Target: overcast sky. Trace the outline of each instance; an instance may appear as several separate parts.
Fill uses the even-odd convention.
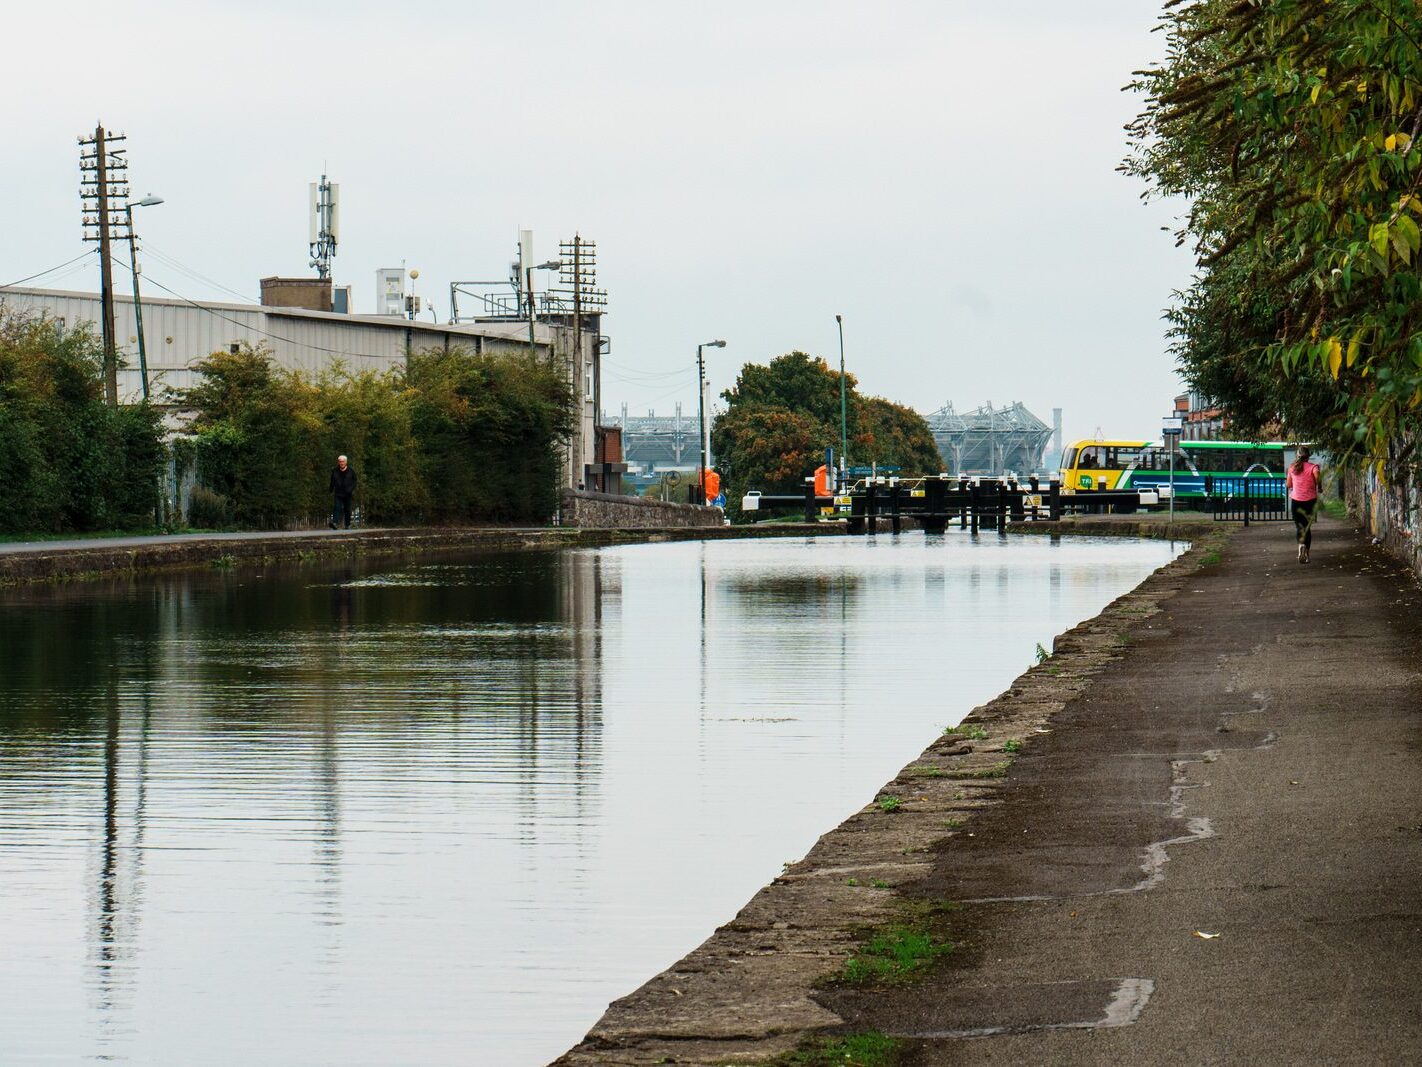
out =
[[[719,392],[742,364],[798,348],[838,361],[834,314],[844,315],[848,364],[866,389],[922,411],[1021,400],[1046,421],[1062,406],[1067,436],[1153,436],[1179,387],[1159,314],[1191,267],[1168,233],[1176,207],[1139,202],[1140,185],[1114,172],[1125,148],[1121,126],[1140,106],[1119,88],[1160,50],[1156,0],[1018,0],[1014,2],[635,2],[504,4],[470,2],[299,4],[266,0],[115,3],[20,4],[6,14],[6,165],[0,169],[0,285],[82,253],[76,137],[102,122],[128,134],[133,192],[167,199],[139,215],[149,277],[193,299],[256,300],[259,276],[308,274],[306,193],[323,168],[342,186],[342,241],[332,274],[353,287],[357,311],[373,311],[375,269],[404,262],[422,272],[416,289],[447,318],[449,280],[504,277],[521,227],[532,228],[539,259],[576,230],[598,242],[600,281],[610,292],[604,395],[609,410],[695,410],[695,344],[723,336],[729,347],[709,353],[708,375]],[[32,283],[97,290],[96,266]],[[159,253],[217,284],[201,281],[158,259]]]

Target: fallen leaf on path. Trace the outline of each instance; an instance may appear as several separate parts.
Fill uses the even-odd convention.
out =
[[[1195,930],[1192,935],[1198,938],[1207,940],[1217,938],[1222,935],[1218,933],[1207,932],[1199,930]]]

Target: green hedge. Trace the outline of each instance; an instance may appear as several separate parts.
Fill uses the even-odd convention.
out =
[[[559,445],[572,429],[573,396],[567,380],[556,369],[525,354],[487,355],[456,348],[411,354],[406,367],[382,374],[350,372],[340,364],[316,377],[278,368],[262,348],[243,347],[234,353],[217,352],[197,365],[202,380],[173,398],[191,413],[192,451],[199,483],[202,517],[225,516],[236,526],[274,528],[322,521],[331,508],[327,482],[337,454],[346,454],[360,477],[356,501],[370,524],[546,521],[556,506],[559,481]]]
[[[158,415],[148,404],[110,408],[103,401],[102,347],[89,328],[67,330],[52,319],[15,312],[0,306],[0,530],[10,533],[62,533],[152,526],[160,476],[165,460]]]

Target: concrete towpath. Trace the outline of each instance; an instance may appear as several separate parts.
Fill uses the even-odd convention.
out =
[[[892,1050],[858,1058],[838,1044],[797,1063],[1014,1064],[1419,1063],[1422,1059],[1422,595],[1412,575],[1340,521],[1319,521],[1311,564],[1296,563],[1291,526],[1256,524],[1217,548],[1201,548],[1060,641],[1052,658],[974,716],[994,740],[1011,734],[1020,750],[999,783],[953,768],[961,750],[938,743],[884,790],[905,798],[900,815],[868,808],[825,838],[805,861],[669,974],[680,995],[661,997],[664,975],[615,1006],[566,1063],[764,1063],[787,1047],[874,1033],[892,1038]],[[846,875],[875,862],[897,897],[893,921],[914,923],[953,950],[917,982],[876,985],[815,982],[843,961],[827,932],[833,915],[797,905],[774,912],[775,899],[844,901]],[[772,973],[765,958],[802,923],[821,927],[798,943],[833,947],[797,970],[781,968],[772,996],[736,976]],[[874,827],[928,825],[939,828],[918,862],[895,873]],[[1094,656],[1099,661],[1034,721],[1023,711]],[[724,965],[714,946],[751,930],[754,949]],[[713,987],[716,1013],[695,1002],[703,985]]]

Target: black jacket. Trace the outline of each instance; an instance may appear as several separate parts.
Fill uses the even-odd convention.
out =
[[[357,477],[353,467],[348,464],[344,472],[338,467],[334,468],[330,477],[330,492],[339,497],[349,497],[353,495],[356,489]]]

